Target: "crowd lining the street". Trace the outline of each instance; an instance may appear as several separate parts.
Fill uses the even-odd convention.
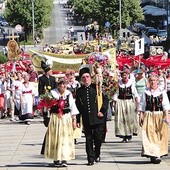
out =
[[[67,70],[65,76],[59,79],[53,76],[51,68],[42,62],[43,75],[38,75],[35,71],[33,65],[29,63],[27,70],[23,71],[12,72],[8,71],[5,67],[1,67],[0,74],[0,112],[1,120],[10,116],[10,121],[22,121],[27,124],[30,124],[31,120],[36,115],[43,115],[44,123],[47,127],[47,131],[44,138],[41,153],[47,158],[53,159],[54,166],[67,166],[67,161],[75,158],[75,147],[76,139],[81,137],[82,127],[86,138],[87,165],[91,166],[96,162],[100,162],[101,157],[100,148],[105,140],[107,120],[111,120],[114,111],[115,123],[115,135],[123,140],[121,142],[131,142],[133,136],[139,134],[139,126],[142,126],[142,156],[149,157],[152,163],[157,164],[161,162],[161,157],[168,155],[168,124],[170,124],[170,119],[168,113],[170,106],[169,102],[170,98],[170,70],[159,67],[151,70],[141,63],[139,67],[135,68],[125,64],[121,70],[117,67],[111,75],[114,80],[117,79],[118,89],[116,93],[112,96],[110,101],[100,89],[92,81],[91,73],[89,67],[81,67],[79,74],[80,81],[76,81],[75,70]],[[40,96],[49,92],[55,100],[54,104],[50,108],[39,109]]]

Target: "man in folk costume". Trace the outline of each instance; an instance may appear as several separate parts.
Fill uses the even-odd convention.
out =
[[[118,93],[115,94],[113,98],[116,104],[115,105],[115,133],[116,137],[118,137],[123,138],[122,142],[127,142],[132,139],[132,135],[137,135],[138,126],[137,123],[137,112],[139,100],[139,96],[136,89],[135,85],[131,79],[129,79],[129,70],[126,69],[121,72],[121,78],[118,83],[119,89]]]
[[[149,76],[149,83],[150,87],[146,88],[141,97],[140,103],[139,107],[140,115],[139,123],[142,128],[142,156],[144,156],[150,158],[151,162],[151,163],[158,164],[161,162],[161,157],[168,155],[168,123],[170,126],[170,121],[168,113],[169,109],[170,111],[170,106],[166,90],[162,90],[159,86],[159,77],[156,73],[151,73]]]
[[[52,87],[50,88],[52,89],[56,88],[56,80],[54,76],[52,76],[52,71],[51,69],[48,65],[47,66],[45,62],[41,61],[41,67],[44,71],[44,74],[40,77],[39,78],[39,83],[38,87],[39,95],[40,95],[45,93],[45,88],[48,86]]]
[[[85,136],[86,138],[86,149],[88,164],[86,165],[92,166],[95,160],[95,162],[99,162],[100,160],[100,151],[103,139],[104,128],[105,119],[105,115],[107,111],[108,107],[108,99],[102,94],[102,102],[100,107],[99,109],[98,102],[98,98],[96,84],[92,84],[92,80],[90,72],[90,69],[86,67],[80,69],[79,75],[81,79],[82,85],[81,87],[77,89],[76,96],[76,104],[82,118]],[[77,126],[81,125],[80,124],[80,116],[78,116],[77,119]]]
[[[52,71],[50,66],[48,66],[45,62],[41,61],[41,67],[44,71],[44,73],[40,78],[39,76],[38,90],[39,96],[43,94],[45,94],[47,87],[49,86],[51,90],[56,88],[57,86],[56,79],[53,75],[52,77]],[[43,116],[44,120],[44,124],[47,128],[49,122],[49,118],[50,120],[47,109],[44,108],[42,111]],[[46,137],[45,135],[41,151],[41,154],[44,154],[44,150]]]
[[[47,86],[48,88],[49,86],[51,90],[55,88],[56,88],[56,79],[53,75],[52,77],[52,72],[51,67],[46,64],[45,62],[41,61],[41,67],[44,71],[44,73],[40,78],[39,76],[38,90],[39,96],[46,93]],[[47,113],[47,112],[44,108],[43,112],[44,122],[45,126],[48,126],[45,121],[47,116],[48,116]]]

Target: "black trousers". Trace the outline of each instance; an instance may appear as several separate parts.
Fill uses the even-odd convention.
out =
[[[86,140],[86,148],[87,158],[88,162],[94,162],[95,158],[98,158],[100,155],[100,151],[103,139],[104,128],[102,127],[105,125],[101,124],[96,124],[98,125],[92,125],[86,126],[85,124],[84,128]]]

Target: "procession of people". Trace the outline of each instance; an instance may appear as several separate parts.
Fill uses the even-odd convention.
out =
[[[169,113],[170,107],[169,98],[169,67],[157,67],[150,68],[142,62],[137,63],[120,65],[115,62],[116,68],[111,68],[108,54],[105,54],[100,51],[96,51],[87,57],[84,63],[80,66],[78,74],[72,69],[67,69],[64,74],[60,77],[54,75],[51,65],[44,61],[41,61],[41,75],[36,72],[32,63],[28,64],[25,70],[16,70],[12,72],[5,67],[0,67],[0,119],[9,119],[10,121],[23,123],[30,125],[35,116],[41,116],[44,124],[47,128],[42,145],[41,153],[46,158],[53,160],[53,166],[60,167],[68,167],[68,161],[75,158],[75,147],[84,132],[85,138],[85,149],[87,157],[87,165],[92,166],[96,163],[101,161],[102,157],[101,148],[106,136],[107,128],[108,114],[113,118],[115,126],[115,137],[121,138],[120,142],[124,143],[131,142],[134,135],[142,134],[142,148],[141,155],[150,158],[151,163],[159,164],[162,157],[168,155],[168,126],[170,123]]]

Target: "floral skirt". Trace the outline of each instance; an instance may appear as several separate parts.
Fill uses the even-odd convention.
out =
[[[115,111],[115,135],[118,137],[123,137],[121,138],[128,137],[129,137],[133,135],[137,135],[139,127],[138,124],[137,118],[137,114],[135,110],[135,105],[133,100],[131,99],[129,100],[118,100],[116,104]]]
[[[144,121],[142,129],[142,156],[147,156],[145,157],[151,156],[160,157],[168,154],[168,126],[166,123],[162,122],[163,114],[163,112],[159,111],[154,112],[147,111],[144,115]]]
[[[62,118],[58,117],[58,115],[56,114],[51,114],[50,119],[50,121],[47,129],[46,136],[45,147],[44,154],[46,158],[49,158],[55,160],[68,160],[75,159],[75,150],[73,133],[72,122],[71,114],[70,113],[62,115]]]

